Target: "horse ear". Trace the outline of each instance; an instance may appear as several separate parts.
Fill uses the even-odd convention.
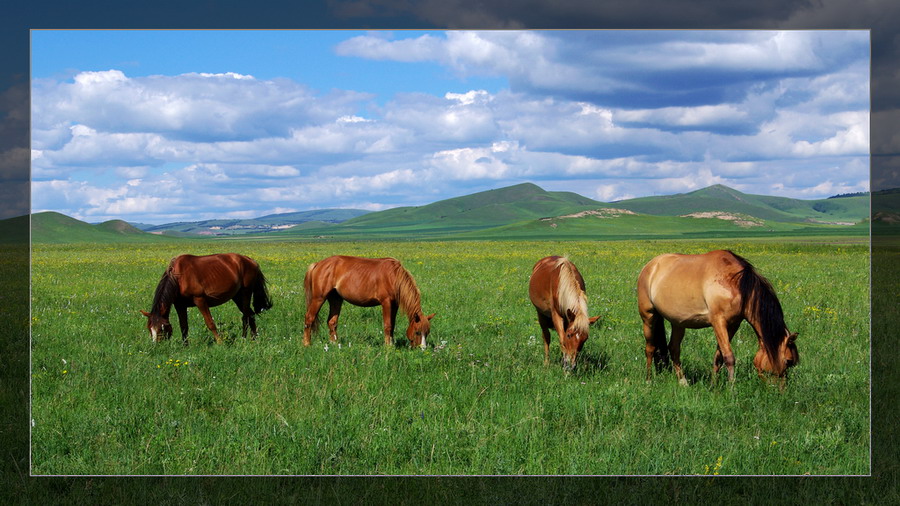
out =
[[[788,336],[788,343],[794,343],[796,340],[798,336],[798,333],[794,332]]]
[[[574,321],[576,314],[573,310],[569,309],[567,309],[566,312],[567,319],[570,321]]]
[[[436,314],[437,313],[433,313],[430,315],[426,316],[426,319],[430,321]]]
[[[600,315],[593,317],[589,318],[589,325],[592,325],[598,321],[602,317]]]
[[[151,314],[143,310],[140,310],[141,314],[144,316],[149,318]]]

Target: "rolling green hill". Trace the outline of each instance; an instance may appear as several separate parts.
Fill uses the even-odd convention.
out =
[[[594,239],[700,237],[753,237],[779,235],[845,235],[862,237],[868,233],[869,197],[865,195],[815,200],[804,200],[746,194],[721,185],[677,195],[639,198],[607,204],[568,192],[549,192],[533,184],[527,183],[444,200],[417,207],[404,207],[369,213],[350,210],[329,210],[266,216],[252,220],[212,220],[165,227],[165,234],[197,237],[197,233],[224,238],[263,240],[374,239],[406,240],[453,239]],[[92,225],[55,213],[38,213],[32,219],[33,242],[109,242],[162,240],[159,235],[146,233],[120,220]],[[297,220],[297,224],[283,230],[285,220]],[[348,219],[353,213],[366,213]]]
[[[94,225],[54,212],[42,212],[31,215],[31,223],[32,243],[70,243],[85,242],[104,243],[127,242],[148,242],[166,240],[163,236],[144,232],[121,220],[113,220]]]
[[[189,222],[178,222],[159,225],[133,224],[145,232],[164,233],[171,235],[193,235],[220,236],[264,233],[288,228],[292,226],[310,222],[339,223],[365,214],[369,211],[354,209],[322,209],[306,211],[276,214],[249,219],[218,219]]]
[[[349,239],[354,238],[386,239],[391,238],[429,239],[552,238],[566,239],[591,237],[598,238],[705,236],[755,236],[769,234],[805,235],[849,234],[854,236],[867,234],[866,225],[849,226],[864,221],[868,216],[868,197],[854,196],[835,199],[805,200],[745,194],[720,184],[688,193],[669,196],[639,198],[607,204],[566,192],[548,192],[533,184],[527,183],[445,200],[418,207],[403,207],[372,213],[334,225],[313,225],[292,228],[281,233],[284,237]]]
[[[628,239],[654,239],[788,236],[866,236],[869,228],[865,223],[849,226],[816,224],[810,223],[766,221],[743,215],[726,215],[698,218],[675,216],[656,216],[636,213],[616,215],[604,213],[526,221],[479,231],[472,231],[454,235],[454,239],[566,240],[579,239],[611,240]]]
[[[495,227],[517,222],[567,214],[607,206],[601,203],[570,192],[548,192],[531,183],[517,185],[444,200],[418,207],[402,207],[367,214],[333,226],[298,228],[293,228],[281,234],[324,235],[335,237],[347,237],[352,235],[363,234],[381,237],[411,235],[418,237],[431,237]]]
[[[857,196],[834,199],[804,200],[781,197],[746,194],[722,185],[715,185],[688,193],[665,196],[645,197],[616,202],[609,206],[645,214],[664,216],[679,216],[699,212],[718,212],[738,213],[766,220],[783,222],[838,223],[857,223],[869,216],[869,200],[867,196]]]

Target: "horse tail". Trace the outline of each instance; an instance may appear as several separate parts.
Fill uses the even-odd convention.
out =
[[[760,336],[762,344],[772,363],[776,363],[778,352],[786,327],[782,307],[770,282],[764,277],[757,273],[753,266],[745,259],[729,251],[743,268],[735,276],[739,276],[738,287],[741,298],[742,311],[746,318],[750,317]]]
[[[304,290],[305,304],[307,309],[312,298],[313,290],[312,281],[313,279],[312,272],[318,263],[314,262],[308,266],[304,279]],[[319,323],[319,312],[317,312],[313,321],[310,327],[312,332],[314,333],[318,331]]]
[[[665,320],[663,316],[657,313],[653,318],[651,322],[651,329],[652,343],[655,348],[656,357],[660,364],[667,364],[669,359],[669,354],[664,321]]]
[[[255,314],[259,314],[264,311],[270,309],[273,305],[270,297],[268,291],[266,279],[261,270],[258,271],[252,287],[253,309]]]

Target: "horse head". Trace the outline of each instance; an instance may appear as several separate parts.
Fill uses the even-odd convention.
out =
[[[409,342],[411,347],[419,347],[423,349],[427,347],[426,339],[430,332],[430,320],[436,315],[433,313],[425,317],[421,312],[417,312],[411,320],[406,332],[406,336]]]
[[[758,350],[754,359],[754,364],[760,376],[766,373],[782,378],[786,376],[788,369],[799,363],[799,353],[796,344],[797,333],[790,333],[786,331],[785,336],[778,349],[779,355],[775,364],[773,364],[771,359],[762,347]]]
[[[566,310],[567,323],[565,334],[565,338],[561,340],[561,344],[563,357],[563,368],[568,371],[573,371],[576,366],[577,356],[588,337],[588,327],[600,319],[600,316],[592,317],[580,316],[578,311]]]
[[[147,324],[147,328],[150,334],[152,341],[159,342],[171,338],[172,332],[173,330],[168,318],[157,314],[153,314],[142,310],[141,313],[148,319]]]

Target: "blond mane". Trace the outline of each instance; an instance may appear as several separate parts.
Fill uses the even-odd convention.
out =
[[[411,274],[398,262],[395,262],[394,267],[398,281],[397,285],[400,307],[407,316],[410,321],[413,321],[417,313],[421,313],[421,297],[420,292]]]
[[[557,299],[561,309],[565,312],[571,310],[576,316],[572,324],[580,332],[587,332],[590,323],[588,315],[586,295],[582,289],[576,277],[573,264],[565,256],[558,259],[555,267],[559,270],[559,279]]]

